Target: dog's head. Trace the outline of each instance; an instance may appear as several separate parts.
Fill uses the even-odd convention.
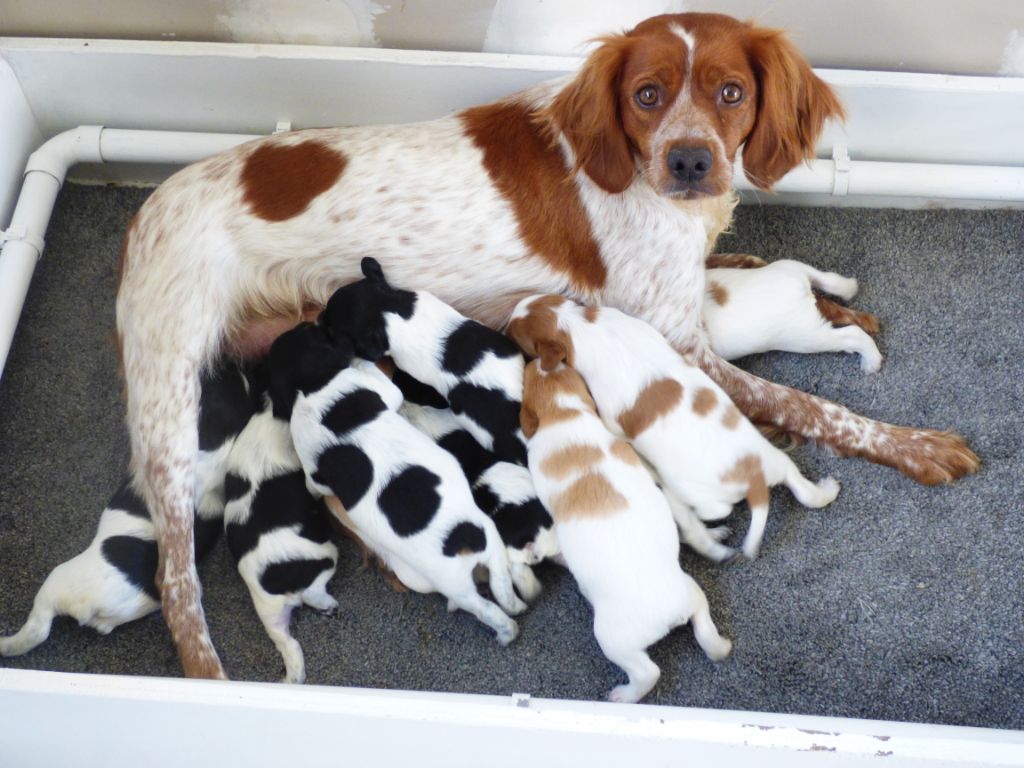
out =
[[[648,19],[626,34],[604,37],[571,84],[558,94],[542,116],[561,132],[573,150],[576,166],[607,192],[621,193],[639,173],[659,194],[680,200],[722,195],[731,187],[733,159],[742,145],[745,174],[759,188],[768,189],[794,166],[811,157],[826,119],[844,117],[839,100],[782,33],[717,14],[673,14]]]
[[[362,259],[363,280],[341,287],[332,295],[318,321],[330,339],[335,340],[345,337],[351,339],[357,354],[365,359],[376,362],[388,354],[390,345],[387,332],[385,315],[390,312],[407,319],[413,315],[416,299],[416,293],[394,288],[386,280],[379,262],[371,257]]]
[[[302,323],[275,339],[267,356],[268,388],[275,417],[288,420],[299,392],[307,394],[322,388],[341,370],[349,366],[354,355],[351,343],[344,337],[332,340],[328,338],[323,328],[310,323]]]

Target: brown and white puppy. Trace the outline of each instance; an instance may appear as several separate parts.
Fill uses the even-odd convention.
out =
[[[878,319],[873,315],[851,309],[815,293],[815,289],[848,301],[857,293],[857,280],[831,272],[825,272],[798,261],[786,259],[756,268],[730,267],[708,269],[706,295],[702,310],[702,317],[713,351],[727,360],[772,350],[802,353],[835,352],[858,353],[861,358],[861,369],[869,373],[878,372],[883,357],[870,335],[879,332]]]
[[[644,322],[610,308],[586,308],[561,297],[543,296],[526,298],[514,311],[508,334],[529,354],[536,355],[553,346],[563,350],[569,361],[583,377],[608,428],[626,436],[641,456],[653,466],[667,489],[705,521],[728,517],[734,504],[745,497],[751,508],[751,524],[743,544],[744,555],[756,558],[767,520],[770,487],[783,482],[806,506],[821,507],[835,499],[840,486],[830,477],[816,485],[807,480],[788,456],[768,442],[709,377],[676,353],[660,334]]]
[[[720,636],[710,616],[707,598],[695,581],[680,569],[678,540],[669,503],[631,447],[607,431],[579,373],[564,364],[565,348],[554,342],[545,342],[536,350],[540,357],[526,366],[521,426],[528,439],[528,464],[539,498],[551,511],[565,562],[594,611],[594,634],[604,654],[627,673],[629,683],[612,688],[608,699],[618,702],[639,702],[655,685],[661,672],[645,651],[674,628],[691,621],[699,644],[711,659],[720,660],[729,654],[732,642]]]
[[[946,482],[975,469],[978,461],[958,436],[877,424],[817,398],[757,379],[722,362],[707,346],[700,325],[708,235],[722,229],[731,206],[732,162],[742,145],[746,175],[764,189],[812,154],[825,120],[843,114],[836,97],[781,33],[711,13],[652,17],[627,33],[606,38],[575,76],[548,82],[502,100],[422,124],[316,129],[276,135],[237,147],[177,173],[149,197],[125,236],[116,320],[123,354],[133,465],[160,534],[164,614],[188,676],[221,677],[223,670],[207,630],[190,542],[199,374],[227,350],[253,356],[303,316],[312,319],[337,287],[358,279],[360,258],[373,253],[393,283],[428,291],[472,319],[500,328],[521,296],[539,292],[564,294],[621,309],[652,323],[680,350],[690,350],[747,414],[829,445],[840,452],[895,466],[923,482]]]

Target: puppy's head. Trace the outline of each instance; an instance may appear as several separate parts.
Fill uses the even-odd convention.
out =
[[[541,341],[537,347],[537,357],[526,365],[524,375],[523,398],[520,413],[520,425],[526,439],[531,439],[543,423],[562,421],[575,418],[582,412],[596,413],[596,406],[584,381],[578,372],[567,364],[567,350],[559,341]]]
[[[267,358],[268,380],[268,389],[275,417],[289,420],[298,393],[308,394],[322,388],[341,370],[349,366],[353,357],[352,344],[344,337],[333,340],[328,338],[323,328],[310,323],[303,323],[278,337],[272,345]]]
[[[557,363],[563,361],[570,366],[574,364],[575,352],[570,334],[559,327],[559,312],[572,306],[573,302],[561,296],[553,295],[535,295],[522,300],[515,308],[506,331],[507,335],[517,343],[526,355],[533,357],[542,357],[542,351],[547,349],[548,370],[553,370]]]
[[[363,280],[341,287],[332,295],[318,321],[330,338],[335,341],[344,336],[352,340],[356,354],[375,363],[388,354],[390,346],[387,334],[385,314],[394,313],[406,319],[412,316],[416,300],[415,293],[394,288],[386,280],[379,262],[369,256],[362,260]]]
[[[695,199],[726,194],[732,182],[732,161],[742,145],[746,176],[759,188],[768,189],[789,170],[812,155],[826,119],[843,117],[843,109],[829,86],[815,76],[807,62],[782,33],[717,14],[673,14],[648,19],[626,34],[606,37],[586,61],[572,84],[560,93],[541,117],[558,129],[572,147],[576,163],[598,186],[611,193],[622,192],[639,175],[661,195],[678,199]]]

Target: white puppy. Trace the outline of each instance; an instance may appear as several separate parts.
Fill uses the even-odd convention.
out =
[[[770,487],[783,482],[805,506],[823,507],[835,499],[840,486],[830,477],[815,485],[804,477],[788,455],[771,445],[734,406],[725,393],[701,370],[685,361],[654,328],[613,308],[585,308],[558,295],[525,298],[515,309],[508,331],[527,353],[535,356],[545,344],[564,348],[567,361],[581,373],[607,426],[629,438],[638,452],[652,465],[669,491],[694,510],[702,520],[716,520],[727,516],[736,502],[746,497],[751,510],[751,524],[743,544],[744,555],[756,558],[767,520]]]
[[[813,288],[849,301],[857,291],[857,281],[832,272],[824,272],[795,260],[780,260],[758,268],[715,268],[707,270],[706,294],[702,309],[702,317],[713,351],[729,360],[756,353],[774,350],[803,353],[830,352],[859,353],[864,372],[877,372],[883,358],[870,334],[878,333],[879,323],[874,315],[853,310],[814,293]]]
[[[286,672],[283,682],[302,683],[305,679],[304,657],[300,644],[289,632],[292,609],[304,604],[322,611],[334,610],[338,602],[326,592],[326,585],[335,572],[339,552],[330,538],[330,527],[322,501],[308,490],[302,466],[293,446],[289,422],[274,417],[268,399],[263,410],[254,415],[238,437],[228,457],[225,485],[226,504],[224,511],[225,538],[251,596],[256,611],[267,633],[283,657]]]
[[[628,674],[629,683],[615,687],[608,696],[614,702],[637,702],[655,686],[661,672],[645,651],[675,627],[692,620],[696,639],[710,659],[720,660],[730,653],[731,642],[721,637],[712,621],[706,596],[694,580],[682,571],[679,564],[679,541],[669,504],[632,448],[606,429],[578,372],[564,365],[565,347],[546,341],[537,348],[540,358],[526,366],[521,426],[528,439],[528,464],[539,498],[551,510],[565,563],[579,584],[580,591],[594,607],[594,634],[604,654]]]
[[[519,631],[516,622],[504,613],[517,614],[526,608],[513,589],[506,550],[493,522],[477,506],[457,460],[397,413],[403,401],[401,391],[374,365],[364,362],[352,368],[352,347],[344,338],[328,339],[322,327],[303,324],[278,338],[270,350],[269,365],[275,416],[290,419],[293,440],[311,488],[327,498],[330,510],[386,563],[404,585],[417,592],[439,592],[449,598],[449,610],[464,609],[495,630],[502,645],[511,642]],[[488,568],[490,588],[501,607],[478,594],[472,573],[478,565]]]

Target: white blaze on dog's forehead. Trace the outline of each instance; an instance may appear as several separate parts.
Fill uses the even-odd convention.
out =
[[[688,62],[692,68],[693,55],[696,45],[696,41],[695,36],[679,24],[672,24],[669,29],[684,41],[688,50]]]

